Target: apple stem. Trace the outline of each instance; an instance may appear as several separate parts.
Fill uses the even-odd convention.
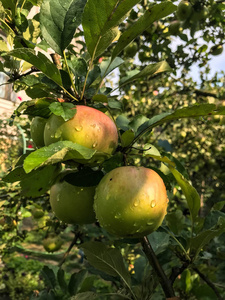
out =
[[[169,279],[166,275],[157,258],[155,254],[147,237],[145,235],[141,240],[141,245],[142,243],[143,250],[150,264],[154,270],[157,275],[162,288],[166,297],[169,298],[175,298],[175,293],[174,292],[172,285]],[[180,299],[178,298],[176,298],[176,299]]]

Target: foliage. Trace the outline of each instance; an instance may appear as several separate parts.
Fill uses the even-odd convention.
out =
[[[0,7],[0,26],[4,34],[0,40],[1,54],[0,71],[6,74],[15,91],[24,91],[29,98],[16,108],[9,123],[24,129],[29,140],[29,127],[34,116],[46,119],[55,114],[65,122],[76,116],[75,105],[86,105],[106,113],[117,126],[119,144],[115,152],[108,155],[65,139],[27,152],[25,142],[22,149],[18,129],[11,130],[3,119],[0,140],[4,152],[4,164],[1,170],[2,180],[0,194],[0,231],[1,241],[0,246],[3,266],[1,292],[9,295],[11,299],[20,299],[21,294],[32,299],[158,299],[171,298],[208,300],[224,298],[224,263],[225,213],[224,172],[225,150],[223,141],[225,105],[224,73],[210,74],[209,62],[214,55],[221,55],[223,48],[225,27],[223,2],[211,0],[202,1],[194,0],[188,1],[189,12],[181,16],[176,1],[102,0],[76,0],[10,1],[2,0]],[[97,223],[79,226],[63,223],[53,214],[49,201],[49,190],[62,170],[76,171],[76,176],[65,176],[67,182],[76,186],[97,186],[103,175],[123,165],[143,166],[155,170],[162,178],[167,188],[169,200],[168,212],[161,227],[149,235],[141,238],[119,238],[109,234]],[[63,242],[62,248],[53,253],[46,252],[43,247],[43,240],[58,236]],[[195,82],[188,73],[194,64],[200,68],[200,82]],[[23,262],[26,277],[18,264],[22,259],[17,253],[22,253],[35,260]],[[34,214],[35,209],[41,212],[38,218]],[[98,158],[92,165],[94,156]],[[11,166],[11,172],[5,172]],[[172,30],[175,21],[176,28]]]

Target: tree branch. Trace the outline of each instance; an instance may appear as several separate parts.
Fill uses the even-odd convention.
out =
[[[223,298],[220,294],[220,293],[214,284],[215,283],[213,283],[202,273],[201,272],[197,267],[193,267],[192,269],[199,275],[201,279],[207,283],[210,288],[211,286],[212,291],[213,290],[217,297],[217,299],[222,300],[223,300]]]
[[[146,236],[141,239],[141,243],[143,248],[143,250],[149,262],[153,268],[157,275],[160,283],[165,294],[167,298],[177,299],[175,297],[175,294],[172,285],[170,281],[165,274],[164,271],[159,263],[159,262],[153,250],[147,237]]]

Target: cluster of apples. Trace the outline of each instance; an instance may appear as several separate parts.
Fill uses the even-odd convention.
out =
[[[114,169],[108,173],[106,173],[97,186],[77,186],[67,182],[64,177],[69,172],[65,170],[60,174],[50,190],[50,203],[53,211],[58,218],[62,221],[69,224],[90,224],[99,221],[100,225],[112,234],[121,237],[141,237],[154,231],[160,226],[166,214],[168,201],[166,189],[163,181],[159,175],[154,171],[145,167],[127,166],[122,166]],[[37,147],[46,146],[61,140],[68,140],[79,144],[88,148],[97,150],[96,154],[98,157],[98,151],[111,155],[115,152],[118,144],[118,135],[117,128],[113,120],[104,113],[96,109],[86,106],[76,105],[76,113],[72,119],[66,121],[61,117],[52,114],[48,121],[38,117],[34,118],[31,125],[31,135]],[[38,128],[39,133],[41,125],[43,132],[42,136],[36,134]],[[88,164],[90,161],[82,161],[82,164]],[[78,171],[68,171],[71,172],[80,172]]]

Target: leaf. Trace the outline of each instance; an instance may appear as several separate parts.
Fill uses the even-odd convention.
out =
[[[112,109],[116,109],[121,111],[123,110],[123,106],[122,102],[118,101],[119,100],[109,99],[108,102],[108,106]]]
[[[130,121],[127,117],[123,115],[119,115],[116,120],[116,124],[118,127],[119,128],[123,130],[124,131],[128,130],[130,126],[129,125]]]
[[[121,135],[121,143],[122,147],[127,147],[133,140],[135,136],[135,134],[133,130],[131,129],[130,129],[126,131]]]
[[[54,289],[54,287],[55,287],[57,283],[55,275],[53,270],[48,267],[49,266],[44,266],[42,270],[41,269],[41,274],[44,278],[45,282],[46,285],[51,288]]]
[[[23,178],[20,183],[21,189],[22,189],[21,194],[27,197],[37,197],[42,195],[48,191],[53,183],[56,177],[61,169],[58,165],[49,165],[44,167],[37,170],[31,172],[31,173],[27,174],[26,178]]]
[[[80,77],[82,76],[85,77],[87,72],[87,65],[86,61],[82,58],[79,58],[73,57],[70,62],[68,59],[68,64],[72,71],[75,76]]]
[[[92,99],[92,101],[96,102],[107,103],[108,101],[108,99],[106,95],[100,94],[96,94],[98,95],[94,95]]]
[[[65,272],[64,270],[60,268],[57,273],[57,277],[59,285],[62,290],[62,291],[66,293],[67,291],[67,284],[65,280]]]
[[[112,61],[117,57],[124,48],[145,30],[155,21],[156,21],[172,13],[176,10],[176,6],[170,2],[169,1],[153,5],[152,7],[146,10],[143,16],[142,16],[131,26],[121,35],[116,46],[113,51],[112,56]]]
[[[100,66],[101,72],[101,77],[103,78],[105,77],[110,73],[116,68],[120,66],[120,65],[124,63],[124,60],[122,58],[118,57],[116,57],[111,63],[111,59],[104,60],[101,64]]]
[[[84,35],[88,51],[93,58],[95,57],[95,53],[100,40],[106,33],[110,29],[117,26],[121,23],[133,6],[137,4],[141,0],[89,0],[86,5],[84,10],[82,24],[84,32]]]
[[[99,294],[97,294],[93,292],[82,292],[84,293],[80,293],[71,298],[70,300],[93,300],[97,298],[98,296],[99,298]]]
[[[39,149],[33,152],[27,156],[24,162],[24,169],[26,173],[28,173],[37,168],[44,165],[53,164],[64,161],[76,159],[77,160],[83,159],[87,160],[92,158],[92,157],[96,152],[96,150],[89,149],[85,147],[70,141],[60,141]]]
[[[74,104],[70,103],[66,103],[62,102],[63,103],[57,102],[55,102],[50,104],[49,108],[51,111],[53,113],[58,116],[60,116],[66,121],[71,120],[69,119],[73,118],[76,113],[76,106]]]
[[[137,73],[133,76],[132,76],[125,80],[121,80],[120,85],[123,84],[123,85],[133,81],[140,78],[149,76],[154,75],[155,75],[162,72],[170,71],[172,70],[166,61],[164,61],[154,64],[148,65],[141,71]]]
[[[119,30],[118,27],[114,27],[114,28],[109,29],[101,38],[99,41],[95,54],[95,57],[97,57],[101,55],[112,43],[118,35],[119,34]]]
[[[63,52],[70,43],[74,35],[76,28],[80,25],[85,4],[86,4],[86,0],[56,0],[58,1],[50,0],[44,0],[42,3],[40,13],[40,26],[43,37],[53,50],[55,50],[58,54],[63,55]]]
[[[60,86],[62,86],[62,81],[60,73],[58,69],[55,64],[50,61],[45,55],[40,52],[36,55],[35,51],[31,49],[25,48],[18,48],[7,53],[8,56],[12,56],[18,58],[27,62],[31,64],[44,73],[47,77],[51,79]]]
[[[94,170],[88,167],[86,167],[81,170],[77,172],[72,172],[65,175],[64,180],[73,185],[77,186],[86,187],[93,186],[97,186],[101,179],[103,178],[104,174],[102,171],[98,170]]]
[[[87,242],[81,245],[81,246],[87,258],[88,262],[96,268],[112,276],[118,276],[121,278],[128,288],[130,288],[130,276],[127,269],[126,268],[124,263],[123,258],[119,250],[115,248],[109,248],[105,245],[103,243],[97,242]]]
[[[156,231],[147,236],[153,249],[156,254],[157,255],[164,251],[167,247],[168,249],[169,241],[170,237],[168,233],[157,231]]]
[[[171,172],[174,176],[178,184],[181,188],[185,196],[187,201],[188,207],[190,211],[192,219],[192,221],[193,223],[198,215],[198,214],[200,207],[200,203],[201,203],[199,194],[198,193],[194,187],[189,183],[187,179],[185,179],[183,175],[180,173],[174,168],[170,166],[168,166]]]
[[[138,129],[137,134],[141,136],[147,132],[152,130],[155,127],[169,121],[182,118],[194,118],[203,116],[216,115],[224,115],[225,111],[225,108],[221,106],[217,106],[214,104],[210,104],[206,103],[208,104],[201,104],[182,108],[170,113],[163,113],[159,115],[155,116],[142,124]]]
[[[214,238],[220,235],[225,232],[225,218],[223,217],[219,217],[217,225],[216,225],[210,229],[204,231],[199,234],[195,237],[190,239],[190,252],[193,257],[194,255],[194,259],[197,257],[202,248],[206,245]]]
[[[85,86],[89,87],[100,75],[101,74],[99,66],[95,65],[93,69],[89,72],[87,80],[87,85]]]
[[[87,270],[80,270],[79,272],[72,274],[72,275],[69,282],[68,286],[68,290],[71,296],[76,294],[79,289],[80,286],[83,281],[87,275]]]

